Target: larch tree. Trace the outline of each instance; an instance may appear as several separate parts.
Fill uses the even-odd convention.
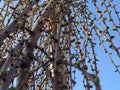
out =
[[[115,40],[120,44],[120,16],[119,12],[114,3],[114,0],[102,0],[98,2],[97,0],[0,0],[0,70],[0,90],[72,90],[76,83],[76,80],[78,84],[82,81],[77,81],[76,75],[76,69],[80,71],[83,78],[83,85],[86,90],[91,90],[93,87],[97,90],[102,90],[102,85],[100,84],[99,69],[98,64],[100,60],[96,57],[100,55],[96,51],[97,46],[99,45],[105,50],[102,52],[107,54],[115,68],[115,72],[120,73],[119,68],[119,64],[116,64],[113,58],[114,58],[112,54],[116,54],[119,59],[120,57],[120,45],[116,44]],[[90,6],[91,4],[94,10],[92,12]]]

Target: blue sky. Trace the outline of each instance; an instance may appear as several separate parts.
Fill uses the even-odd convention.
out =
[[[115,67],[113,65],[110,61],[110,59],[104,52],[104,48],[103,50],[102,46],[97,45],[95,48],[95,50],[97,53],[97,57],[100,61],[98,63],[98,69],[101,71],[99,72],[101,87],[102,85],[102,90],[120,90],[120,84],[119,86],[120,80],[120,74],[113,72],[115,71]],[[83,86],[82,87],[83,83],[82,82],[83,78],[80,72],[78,70],[76,74],[77,78],[76,76],[77,80],[76,79],[77,83],[73,90],[85,90]],[[111,29],[114,26],[109,22],[107,22],[107,23],[111,28],[110,27],[111,32],[110,30],[111,33],[109,34],[114,35],[118,38],[116,38],[112,41],[114,42],[116,46],[120,46],[120,36],[117,34],[119,33],[113,32],[112,33],[112,29]],[[113,52],[113,56],[112,54],[113,60],[114,60],[116,64],[120,64],[120,57],[119,59],[115,52],[110,49],[109,50]],[[89,7],[89,9],[97,16],[95,17],[99,17],[95,10],[94,6],[92,5],[94,4],[90,4]],[[120,12],[120,7],[119,9],[120,4],[120,0],[113,0],[115,5],[116,5],[117,10]],[[105,8],[100,6],[102,0],[96,0],[98,1],[97,4],[99,7],[101,11],[102,9],[102,12]],[[114,13],[112,15],[113,19],[114,18],[116,25],[119,25],[120,26],[119,22],[116,17]],[[107,48],[108,50],[108,45],[110,45],[106,43],[105,45]],[[92,90],[96,90],[94,89],[96,88],[92,89]],[[106,17],[108,16],[106,15],[105,15]],[[101,22],[100,19],[99,22]],[[98,42],[98,40],[95,41]],[[109,1],[111,0],[107,0]]]
[[[100,61],[99,60],[98,65],[100,72],[99,72],[101,87],[102,85],[102,90],[120,90],[119,81],[120,83],[120,74],[116,73],[114,73],[115,69],[113,65],[111,63],[107,55],[103,54],[104,50],[100,47],[99,48],[98,46],[96,51],[99,51],[98,55],[99,53],[98,57]],[[73,90],[85,90],[83,88],[85,87],[81,86],[84,84],[82,82],[83,78],[80,72],[78,70],[76,74],[77,78],[76,76],[77,80],[76,79],[77,83]],[[119,60],[117,57],[114,57],[116,61]],[[94,90],[96,89],[91,89]]]

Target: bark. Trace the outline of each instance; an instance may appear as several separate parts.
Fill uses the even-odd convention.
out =
[[[0,84],[0,90],[8,90],[8,88],[10,84],[14,77],[14,74],[16,70],[16,67],[18,67],[20,62],[19,60],[20,50],[20,49],[22,46],[21,42],[20,44],[18,44],[14,50],[14,52],[11,52],[8,56],[8,57],[3,65],[1,69],[1,72],[3,70],[7,71],[8,67],[10,69],[7,73],[7,75],[3,77],[4,76],[0,75],[2,77],[0,78],[1,80],[4,79],[3,83],[2,84],[1,86]],[[11,64],[12,63],[14,62],[12,62],[14,54],[15,56],[15,61],[13,65],[12,67]]]
[[[27,8],[20,14],[16,20],[15,20],[9,25],[3,29],[2,28],[2,32],[0,34],[0,41],[4,40],[7,36],[8,35],[12,32],[15,32],[13,31],[17,30],[17,23],[24,15],[28,13],[33,6],[35,3],[36,5],[36,0],[33,0],[32,4],[29,6],[27,7],[29,8]]]
[[[31,56],[33,56],[33,52],[38,40],[38,38],[39,38],[42,31],[43,25],[42,18],[43,18],[41,15],[37,20],[33,26],[32,31],[34,34],[32,34],[28,41],[27,46],[26,48],[25,46],[25,52],[28,52],[24,54],[24,51],[23,53],[25,57],[26,59],[27,57],[26,61],[28,66],[28,68],[30,68],[31,60]],[[23,81],[24,81],[25,78],[24,77],[28,78],[26,76],[28,75],[24,72],[23,68],[20,68],[21,73],[20,71],[19,74],[18,80],[17,83],[18,81],[17,86],[17,90],[22,90],[20,89],[26,87],[24,83],[24,85],[20,83]],[[46,16],[47,18],[49,14],[47,13],[50,12],[49,10],[52,10],[49,8],[51,5],[53,0],[51,0],[43,11],[42,14],[45,18]],[[27,81],[26,82],[27,84]]]

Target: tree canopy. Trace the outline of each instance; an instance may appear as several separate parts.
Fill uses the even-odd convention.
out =
[[[109,57],[110,61],[114,66],[115,72],[120,73],[119,67],[120,65],[115,61],[114,55],[120,58],[120,14],[119,15],[120,10],[114,0],[103,0],[99,1],[95,0],[0,0],[0,70],[0,90],[72,90],[76,83],[77,78],[76,79],[76,69],[80,71],[83,76],[83,85],[86,90],[91,90],[94,86],[96,90],[102,90],[101,87],[99,73],[99,68],[97,64],[99,63],[98,52],[100,52],[95,49],[99,46],[104,49],[104,53]],[[78,82],[82,81],[77,81]]]

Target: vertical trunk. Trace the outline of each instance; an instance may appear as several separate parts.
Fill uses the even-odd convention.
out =
[[[18,82],[17,80],[18,84],[17,87],[18,89],[16,90],[21,90],[22,87],[27,87],[22,85],[21,86],[21,82],[25,79],[24,76],[25,78],[27,74],[25,73],[24,69],[26,68],[30,69],[30,66],[32,59],[34,49],[39,37],[43,26],[42,22],[39,22],[39,18],[34,25],[34,26],[32,30],[33,33],[30,37],[28,41],[27,43],[26,41],[26,47],[24,48],[23,55],[23,62],[21,64],[20,73],[19,71]]]
[[[59,24],[57,26],[57,33],[56,37],[57,41],[55,44],[55,54],[54,69],[54,77],[53,90],[69,90],[68,84],[67,81],[68,81],[67,78],[68,78],[65,73],[67,72],[67,66],[63,65],[58,65],[58,62],[61,61],[62,61],[60,55],[60,45],[59,41],[60,41],[61,30],[61,26],[63,17],[62,12],[59,17]]]

